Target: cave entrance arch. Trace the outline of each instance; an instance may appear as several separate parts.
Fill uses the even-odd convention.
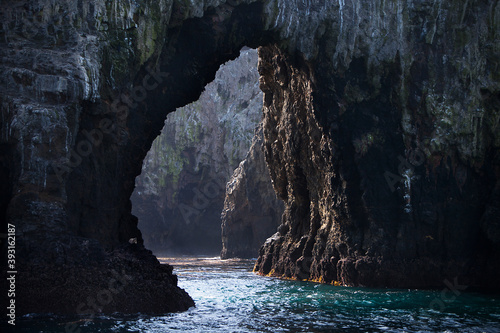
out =
[[[236,57],[243,46],[255,47],[269,44],[273,39],[272,34],[265,32],[262,2],[233,6],[228,3],[202,10],[202,15],[187,13],[191,8],[175,0],[168,24],[160,18],[153,28],[143,21],[143,7],[133,8],[121,17],[118,11],[124,3],[106,2],[110,7],[97,8],[94,2],[84,2],[72,8],[73,2],[60,3],[59,9],[44,10],[43,6],[19,6],[10,2],[4,3],[8,10],[0,12],[16,23],[14,30],[6,33],[5,39],[13,42],[17,48],[11,49],[11,44],[2,43],[2,47],[9,51],[11,63],[15,64],[16,52],[22,49],[41,56],[37,58],[44,69],[39,74],[27,63],[28,71],[12,69],[6,81],[0,82],[7,95],[2,95],[2,140],[6,139],[13,149],[2,149],[1,179],[8,177],[13,186],[1,186],[8,192],[12,191],[12,198],[1,198],[0,207],[7,212],[7,221],[16,225],[22,236],[17,244],[18,264],[20,268],[18,313],[48,312],[61,313],[165,312],[184,310],[193,305],[192,299],[176,287],[177,281],[170,266],[161,264],[142,247],[143,241],[135,218],[131,213],[131,197],[135,177],[140,174],[142,162],[154,139],[159,135],[167,113],[196,100],[208,82],[212,81],[220,65]],[[127,284],[127,293],[118,293],[97,308],[84,303],[101,292],[111,279],[120,280]],[[46,15],[54,18],[52,22],[61,32],[40,40],[37,33],[53,31],[43,25],[48,21],[35,19]],[[84,24],[68,23],[69,12],[77,12]],[[54,288],[54,271],[64,282],[64,287]],[[149,33],[158,36],[137,36],[145,25]],[[161,12],[161,3],[152,5]],[[140,289],[131,281],[141,281]],[[47,300],[58,300],[47,305]]]
[[[133,82],[120,87],[120,80],[114,79],[120,94],[113,93],[104,104],[106,118],[110,113],[114,132],[103,139],[103,143],[94,154],[99,158],[110,159],[106,172],[111,173],[113,180],[117,185],[112,185],[113,197],[102,193],[95,195],[88,194],[101,186],[97,183],[112,181],[103,174],[83,181],[88,171],[94,169],[92,159],[83,159],[81,164],[72,171],[72,176],[68,178],[66,190],[76,194],[68,197],[68,206],[74,208],[70,217],[70,228],[81,236],[95,238],[109,248],[136,238],[140,245],[143,241],[140,232],[137,228],[137,219],[131,213],[131,204],[130,200],[134,187],[133,179],[141,173],[141,165],[153,141],[161,132],[167,113],[197,100],[207,84],[213,80],[220,65],[237,57],[244,46],[255,48],[261,45],[268,45],[274,38],[271,33],[265,32],[262,14],[262,3],[257,2],[246,5],[233,6],[226,4],[207,10],[201,18],[194,18],[179,22],[178,26],[174,23],[168,31],[168,37],[159,55],[136,70]],[[88,111],[83,113],[79,133],[80,138],[90,132],[102,119],[103,105],[85,104]],[[111,50],[104,56],[112,67],[116,58],[115,51]],[[117,148],[125,152],[124,156],[117,159],[111,156]],[[105,220],[117,221],[112,225],[102,226]],[[85,184],[86,190],[81,190],[81,183]],[[100,203],[106,195],[106,204]]]
[[[216,75],[215,80],[208,84],[198,100],[169,114],[161,134],[155,140],[143,163],[142,174],[136,178],[136,188],[132,196],[133,209],[132,213],[139,218],[139,228],[143,234],[144,245],[158,256],[199,255],[218,256],[222,251],[221,232],[221,214],[223,210],[226,191],[226,185],[234,171],[246,156],[252,143],[256,128],[262,117],[262,93],[259,87],[259,75],[257,69],[257,50],[244,47],[237,58],[222,65]],[[270,236],[277,228],[278,217],[272,231],[267,231],[265,236]],[[262,229],[270,229],[264,225],[272,222],[263,219]],[[255,247],[251,257],[256,257],[259,251]],[[251,229],[246,235],[250,239],[253,234]],[[265,241],[260,237],[260,246]],[[272,190],[269,179],[268,190]],[[255,149],[263,150],[261,145]],[[258,163],[265,163],[262,159]]]
[[[207,83],[212,81],[219,65],[237,56],[242,46],[264,46],[266,62],[261,69],[268,118],[266,144],[275,190],[287,203],[282,229],[265,247],[257,268],[263,274],[334,282],[336,278],[353,285],[442,287],[443,276],[464,276],[472,286],[496,289],[499,272],[498,173],[497,121],[482,121],[497,112],[498,77],[491,73],[498,65],[496,12],[491,3],[481,2],[457,16],[452,3],[439,2],[440,8],[410,1],[387,2],[297,1],[276,0],[243,4],[231,1],[193,14],[185,1],[175,1],[168,25],[150,33],[163,38],[146,38],[140,48],[130,41],[140,39],[146,12],[120,7],[123,2],[106,2],[102,10],[110,17],[97,17],[95,2],[61,2],[61,10],[40,10],[40,6],[23,6],[15,2],[3,2],[5,22],[3,48],[2,115],[2,179],[8,178],[12,185],[3,187],[13,198],[0,197],[0,208],[7,211],[7,220],[19,227],[23,239],[18,243],[19,265],[31,268],[22,271],[24,284],[18,299],[30,300],[34,313],[47,298],[60,298],[59,308],[75,308],[64,290],[49,296],[54,276],[37,277],[36,272],[51,269],[69,275],[74,294],[86,298],[78,288],[83,280],[98,289],[108,277],[111,267],[129,267],[128,274],[139,275],[133,267],[160,272],[150,256],[141,251],[137,261],[127,266],[115,264],[136,257],[115,255],[133,239],[143,242],[131,209],[130,197],[143,159],[162,127],[167,113],[196,100]],[[430,157],[420,164],[408,151],[420,145]],[[473,26],[480,38],[464,36],[460,27]],[[50,163],[66,162],[71,154],[69,167],[50,171]],[[149,279],[150,294],[154,296],[160,279]],[[383,173],[392,172],[400,184],[387,183]],[[442,110],[457,110],[455,117],[444,120]],[[95,279],[88,267],[106,268]],[[115,299],[115,308],[107,307],[108,312],[124,310]],[[18,55],[30,60],[18,69]],[[71,265],[73,274],[62,269],[66,263]],[[443,193],[435,190],[437,183],[447,190]],[[129,307],[144,310],[148,303]],[[80,23],[70,22],[74,11]],[[136,289],[133,299],[144,299]],[[32,58],[42,65],[35,71]],[[475,110],[469,126],[466,119]],[[131,22],[138,18],[139,30]],[[444,132],[454,134],[449,137],[439,136]],[[474,51],[464,56],[464,48]],[[467,137],[475,138],[469,147]],[[176,282],[173,277],[164,287]],[[30,293],[31,285],[39,294]]]

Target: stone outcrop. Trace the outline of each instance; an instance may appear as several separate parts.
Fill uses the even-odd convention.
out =
[[[236,7],[217,1],[195,1],[188,4],[183,1],[49,1],[2,1],[0,15],[2,20],[0,35],[0,95],[1,115],[0,152],[2,188],[0,207],[3,229],[10,223],[16,228],[17,314],[32,312],[62,312],[89,314],[79,305],[108,287],[115,271],[130,278],[130,288],[96,307],[95,312],[143,312],[160,313],[184,310],[193,305],[191,298],[178,286],[169,266],[162,266],[150,252],[144,248],[136,217],[132,216],[130,198],[144,158],[163,126],[166,114],[197,99],[207,83],[211,82],[221,64],[237,57],[243,46],[259,46],[264,40],[261,4],[242,4]],[[2,258],[7,258],[5,241],[2,247]],[[1,285],[3,291],[7,280],[3,275]]]
[[[18,311],[58,311],[55,300],[75,310],[81,299],[71,298],[76,285],[100,291],[113,275],[107,262],[119,262],[115,267],[129,267],[126,274],[135,277],[139,286],[122,297],[159,300],[146,310],[160,312],[185,309],[191,302],[176,286],[175,278],[146,251],[130,203],[135,177],[140,174],[142,161],[164,124],[166,114],[197,99],[221,64],[236,57],[243,46],[260,47],[261,86],[264,93],[264,134],[266,158],[276,192],[286,205],[278,235],[265,242],[255,269],[262,274],[355,285],[417,287],[442,286],[444,280],[457,278],[459,283],[491,290],[498,287],[497,279],[500,274],[499,96],[500,8],[497,1],[400,0],[380,2],[367,1],[212,0],[189,1],[41,1],[2,1],[0,40],[0,175],[2,191],[0,202],[2,225],[15,224],[19,298],[26,303]],[[114,298],[103,311],[129,311],[125,303]],[[62,271],[69,275],[57,285],[43,278]],[[133,269],[134,257],[146,267]],[[152,272],[144,278],[140,270]]]
[[[225,185],[233,171],[244,158],[250,147],[254,130],[262,116],[262,93],[259,87],[259,75],[257,69],[257,50],[245,48],[238,58],[221,66],[217,73],[214,81],[208,84],[198,100],[169,114],[161,134],[153,143],[152,147],[144,159],[141,175],[136,180],[136,188],[132,196],[133,214],[138,217],[145,245],[156,254],[198,254],[218,255],[221,250],[221,226],[220,213],[224,204]]]
[[[260,248],[267,238],[276,232],[277,228],[280,224],[284,208],[283,202],[277,198],[273,188],[267,165],[265,161],[264,150],[263,127],[259,123],[249,151],[246,157],[236,169],[226,186],[224,208],[221,215],[222,225],[222,245],[221,258],[256,258]]]
[[[492,3],[459,6],[439,1],[398,1],[379,5],[357,2],[340,8],[339,21],[328,28],[318,43],[314,61],[308,60],[309,55],[288,55],[275,46],[260,49],[259,69],[264,98],[266,157],[277,194],[287,203],[280,232],[263,245],[255,270],[261,274],[347,285],[406,287],[442,287],[445,281],[457,281],[471,289],[498,290],[496,278],[500,272],[498,196],[499,155],[499,82],[497,73],[500,8]]]

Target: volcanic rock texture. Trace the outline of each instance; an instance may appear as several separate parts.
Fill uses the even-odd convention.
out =
[[[8,223],[15,225],[19,312],[80,312],[79,303],[102,290],[116,271],[133,279],[130,291],[115,297],[100,310],[104,312],[169,311],[185,309],[193,303],[176,285],[175,277],[142,247],[143,241],[129,200],[146,153],[163,126],[166,114],[197,99],[220,65],[236,57],[243,46],[260,47],[259,69],[264,97],[264,142],[266,159],[277,195],[286,203],[280,231],[265,243],[256,266],[258,273],[354,285],[398,287],[442,287],[445,280],[457,278],[459,284],[497,290],[500,273],[500,125],[500,7],[496,1],[395,0],[391,1],[197,0],[188,2],[179,0],[49,1],[4,1],[0,6],[0,161],[2,234]],[[136,299],[155,300],[149,308]],[[6,258],[4,242],[2,258]]]
[[[261,88],[264,92],[264,129],[266,156],[276,192],[287,203],[280,232],[267,241],[261,250],[255,269],[262,274],[348,285],[406,287],[441,287],[447,281],[456,281],[471,288],[498,289],[496,278],[499,274],[499,157],[499,37],[498,33],[500,9],[496,2],[479,2],[462,4],[437,1],[397,1],[380,4],[353,2],[353,7],[340,7],[340,21],[325,28],[323,37],[318,40],[314,61],[298,55],[290,56],[275,47],[261,48],[260,55]]]
[[[160,313],[184,310],[193,305],[191,298],[178,287],[171,267],[162,265],[144,248],[136,217],[132,216],[130,198],[144,158],[163,126],[166,114],[197,99],[207,83],[213,80],[219,65],[236,57],[250,39],[254,46],[260,45],[263,27],[261,5],[241,5],[236,8],[221,1],[195,1],[188,4],[183,1],[100,1],[84,2],[76,1],[8,1],[1,4],[0,58],[1,118],[1,201],[2,233],[6,233],[7,222],[16,226],[17,314],[32,312],[65,312],[83,314],[102,312],[151,312]],[[93,307],[89,306],[117,275],[129,277],[126,292],[118,293]],[[2,261],[8,257],[3,243]]]

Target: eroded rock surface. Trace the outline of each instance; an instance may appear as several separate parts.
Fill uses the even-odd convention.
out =
[[[140,174],[142,161],[163,126],[166,114],[197,99],[207,83],[213,80],[219,65],[236,57],[243,46],[257,46],[264,41],[261,5],[225,4],[221,1],[195,1],[188,4],[183,1],[48,1],[2,1],[0,41],[1,169],[2,188],[1,203],[2,233],[6,233],[7,222],[16,226],[16,254],[18,314],[30,312],[62,312],[87,314],[80,304],[108,286],[113,269],[130,277],[134,282],[127,292],[114,297],[96,312],[149,312],[160,313],[184,310],[193,305],[191,298],[178,287],[175,276],[144,248],[136,217],[132,216],[130,197],[133,191],[135,177]],[[4,241],[2,258],[8,258]],[[63,279],[53,278],[63,272]]]
[[[283,202],[278,199],[272,185],[264,154],[263,125],[259,124],[247,156],[236,169],[226,186],[224,208],[221,215],[222,223],[222,245],[221,258],[225,259],[232,258],[256,258],[259,250],[264,241],[277,231],[277,227],[281,224],[281,219],[284,208]]]
[[[130,212],[135,177],[140,174],[142,161],[164,124],[166,114],[197,99],[207,83],[213,80],[220,64],[236,57],[243,46],[261,47],[261,85],[264,92],[264,134],[266,157],[277,194],[286,204],[280,233],[265,243],[256,267],[259,273],[355,285],[420,287],[443,286],[443,280],[457,278],[459,283],[490,290],[498,288],[497,279],[500,274],[499,168],[500,50],[500,7],[497,1],[446,1],[408,0],[376,2],[366,0],[344,1],[235,0],[227,1],[41,1],[2,1],[0,40],[0,129],[0,216],[5,234],[7,223],[15,224],[19,298],[26,302],[18,311],[59,311],[54,299],[74,310],[81,300],[68,296],[69,286],[86,285],[94,291],[107,284],[112,271],[105,261],[127,262],[116,250],[128,247],[130,239],[137,239],[137,247],[126,255],[136,257],[149,268],[128,269],[145,288],[130,289],[129,300],[154,297],[160,301],[146,310],[161,312],[186,308],[191,302],[186,295],[178,308],[170,301],[180,295],[174,278],[145,250],[136,219]],[[65,270],[65,281],[55,284],[41,277]],[[127,311],[126,303],[115,299],[104,311]],[[160,289],[173,297],[153,295],[150,291]],[[88,279],[77,272],[102,272]],[[141,269],[152,273],[143,279]]]
[[[441,287],[445,281],[457,281],[471,288],[499,289],[494,277],[500,273],[498,238],[499,216],[492,212],[498,212],[499,128],[499,85],[497,71],[499,7],[491,3],[483,3],[477,7],[461,6],[458,12],[452,3],[416,1],[404,2],[398,1],[380,6],[361,2],[341,8],[340,20],[320,40],[314,62],[300,55],[291,56],[274,47],[261,48],[259,68],[264,96],[266,157],[277,193],[287,203],[280,233],[268,240],[261,250],[255,269],[262,274],[348,285],[407,287]]]

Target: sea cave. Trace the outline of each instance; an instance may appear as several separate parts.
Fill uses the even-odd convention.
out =
[[[485,331],[499,329],[500,223],[500,11],[499,1],[396,0],[392,1],[345,0],[127,0],[63,1],[13,0],[0,3],[0,181],[0,205],[2,260],[2,304],[7,311],[1,323],[12,330],[16,322],[39,332],[37,316],[62,316],[60,326],[67,331],[99,330],[98,315],[146,315],[152,326],[139,328],[143,331],[162,331],[151,318],[192,310],[196,302],[190,295],[211,286],[193,287],[189,295],[178,283],[203,280],[196,265],[161,259],[163,249],[169,256],[188,253],[188,243],[196,244],[191,253],[247,260],[222,262],[229,275],[244,276],[262,287],[255,295],[265,294],[268,287],[286,303],[271,309],[241,305],[242,310],[272,313],[277,325],[269,331],[334,331],[346,326],[354,331],[413,330],[449,330],[452,326],[428,324],[435,316],[420,309],[443,310],[486,303],[467,321],[467,311],[458,313],[458,329]],[[337,309],[335,301],[359,291],[381,302],[406,299],[400,290],[414,290],[415,328],[391,320],[375,327],[369,322],[335,322],[333,313],[349,308],[351,318],[376,316],[356,302]],[[254,94],[245,86],[250,80],[231,81],[229,77],[243,65],[235,65],[224,78],[216,71],[251,52],[258,63],[253,71]],[[243,114],[199,123],[192,117],[211,117],[206,105],[216,101],[223,109],[257,107],[259,112]],[[210,326],[217,330],[257,331],[265,323],[246,319],[229,327]],[[333,316],[300,326],[312,307],[311,299]],[[229,149],[219,138],[237,133],[232,129],[245,123],[245,143],[238,138]],[[168,230],[150,221],[173,221],[175,213],[187,224]],[[299,309],[293,322],[275,310],[292,305]],[[168,149],[161,145],[164,125],[176,144]],[[154,197],[165,183],[173,184],[161,201]],[[195,139],[204,142],[203,151],[188,145]],[[212,102],[198,102],[203,93],[211,94]],[[141,174],[145,168],[156,169],[156,176]],[[224,164],[217,160],[216,150],[223,151]],[[265,221],[266,228],[255,227],[254,221]],[[238,102],[224,104],[232,93]],[[242,287],[236,294],[256,292]],[[179,278],[174,271],[176,262],[181,267]],[[176,124],[168,122],[174,115],[180,118]],[[318,299],[316,289],[329,296]]]

